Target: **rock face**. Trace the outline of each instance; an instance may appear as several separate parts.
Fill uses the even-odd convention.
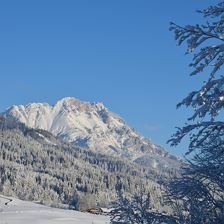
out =
[[[137,133],[130,127],[118,116],[111,112],[101,103],[93,103],[83,102],[75,98],[67,97],[57,102],[56,104],[52,106],[46,103],[33,103],[26,105],[14,105],[2,114],[6,117],[9,117],[23,123],[29,127],[33,128],[46,130],[58,137],[73,144],[98,152],[115,156],[124,157],[143,165],[149,166],[153,168],[174,168],[179,165],[179,160],[175,157],[170,155],[163,149]]]

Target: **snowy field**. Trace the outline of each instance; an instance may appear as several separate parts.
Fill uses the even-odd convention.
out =
[[[4,204],[9,201],[0,197],[0,224],[109,224],[109,218],[105,216],[95,215],[75,211],[52,208],[37,204],[31,202],[27,202],[16,199],[14,199],[6,205]]]

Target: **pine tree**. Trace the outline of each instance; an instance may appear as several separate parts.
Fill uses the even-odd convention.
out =
[[[164,223],[171,224],[175,224],[177,223],[175,218],[174,218],[170,215],[163,213],[157,211],[157,210],[153,209],[151,201],[150,193],[146,193],[146,189],[141,185],[140,185],[140,190],[133,195],[129,197],[131,198],[126,197],[122,191],[122,184],[118,182],[117,187],[117,194],[118,198],[113,205],[113,209],[111,212],[111,223],[114,224],[159,224]]]
[[[193,109],[193,113],[184,126],[177,131],[169,141],[173,147],[178,145],[184,137],[189,137],[189,146],[185,156],[187,160],[182,170],[182,174],[179,178],[175,178],[169,185],[168,201],[176,208],[176,212],[179,217],[179,223],[186,223],[196,224],[205,223],[224,223],[224,122],[222,117],[224,106],[224,78],[223,74],[224,52],[224,1],[220,1],[216,4],[198,12],[204,16],[206,22],[201,25],[188,25],[183,27],[171,22],[170,30],[174,32],[179,45],[186,44],[188,54],[194,53],[193,59],[190,65],[193,69],[191,75],[197,75],[201,73],[207,73],[207,80],[202,85],[200,89],[192,92],[181,102],[177,106],[178,108],[182,106],[190,107]]]

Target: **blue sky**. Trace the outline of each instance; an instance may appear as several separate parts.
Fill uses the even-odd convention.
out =
[[[200,77],[190,78],[188,65],[191,57],[184,55],[184,48],[176,46],[172,33],[168,31],[170,21],[174,21],[182,25],[186,24],[203,22],[201,16],[194,11],[205,7],[215,2],[210,0],[169,0],[76,0],[51,0],[25,1],[9,0],[0,2],[0,78],[1,82],[0,95],[0,112],[13,104],[25,104],[31,102],[46,102],[53,104],[59,99],[69,95],[85,101],[102,102],[111,110],[122,116],[136,130],[156,143],[166,147],[171,153],[182,154],[185,150],[186,142],[173,150],[165,144],[167,140],[174,131],[174,127],[184,123],[188,113],[183,109],[176,111],[175,105],[191,90],[196,89],[204,78]]]

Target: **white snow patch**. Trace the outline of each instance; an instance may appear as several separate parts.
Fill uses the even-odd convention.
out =
[[[0,224],[58,224],[109,224],[109,217],[105,216],[98,215],[94,215],[71,210],[66,210],[62,209],[52,208],[30,202],[23,201],[16,199],[12,198],[12,202],[7,205],[4,204],[9,200],[0,197]]]

